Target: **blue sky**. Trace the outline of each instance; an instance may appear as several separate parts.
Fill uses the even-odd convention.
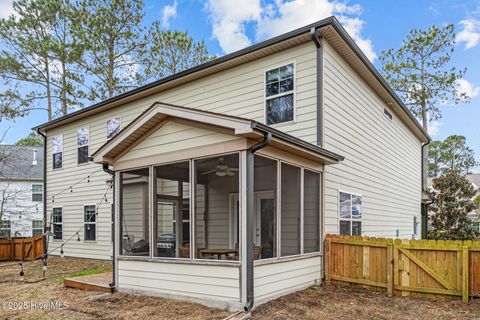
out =
[[[271,1],[249,0],[170,0],[166,1],[146,0],[146,23],[156,20],[162,21],[164,28],[187,30],[197,40],[204,40],[211,53],[221,55],[237,50],[243,47],[335,14],[340,20],[357,43],[378,68],[378,56],[382,51],[391,47],[397,48],[411,28],[426,28],[433,24],[442,25],[448,23],[454,23],[459,38],[453,60],[456,66],[469,68],[461,87],[473,97],[471,103],[452,106],[442,106],[443,117],[437,122],[431,124],[431,134],[434,139],[443,139],[450,134],[460,134],[466,136],[469,144],[475,151],[480,162],[480,1],[414,1],[410,0],[396,1],[353,1],[317,0],[281,0]],[[0,133],[10,126],[5,143],[12,143],[29,133],[30,128],[46,120],[46,113],[36,112],[25,118],[14,122],[1,124]],[[11,8],[11,0],[0,0],[0,16],[10,13]]]

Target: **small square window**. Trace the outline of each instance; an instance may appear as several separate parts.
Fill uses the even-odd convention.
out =
[[[81,164],[89,162],[89,151],[88,146],[82,146],[77,149],[78,155],[78,164]]]
[[[54,153],[53,156],[53,169],[57,169],[62,168],[63,164],[63,156],[61,152],[59,153]]]
[[[120,117],[114,117],[116,118],[109,119],[107,122],[107,139],[110,139],[116,135],[120,130],[121,126],[121,122]]]

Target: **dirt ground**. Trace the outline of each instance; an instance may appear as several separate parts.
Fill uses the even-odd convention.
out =
[[[42,264],[30,262],[25,264],[25,283],[18,282],[20,268],[18,264],[0,263],[0,319],[143,319],[223,319],[231,313],[194,304],[138,295],[130,295],[119,293],[111,295],[73,289],[63,287],[62,279],[73,274],[89,274],[107,271],[111,268],[109,263],[93,260],[50,258],[48,263],[47,280],[36,282],[42,275]],[[366,319],[370,320],[391,319],[480,319],[480,299],[466,305],[459,301],[444,302],[404,298],[390,298],[381,292],[373,292],[357,286],[340,286],[333,285],[312,288],[286,296],[259,307],[253,313],[253,319]],[[36,308],[29,306],[28,302],[36,302]],[[57,303],[56,309],[51,308],[51,302]],[[43,303],[49,306],[46,309]]]
[[[254,319],[273,319],[277,320],[292,319],[359,319],[371,320],[400,319],[433,319],[437,320],[444,319],[480,319],[480,300],[472,301],[468,305],[458,301],[436,301],[408,298],[390,298],[383,292],[376,292],[357,286],[332,285],[328,286],[315,287],[283,297],[264,305],[259,306],[253,313]]]

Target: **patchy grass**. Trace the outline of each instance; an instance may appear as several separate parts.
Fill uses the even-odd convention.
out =
[[[111,271],[112,269],[110,265],[106,267],[104,266],[92,268],[88,268],[80,271],[75,272],[59,278],[59,283],[63,284],[64,279],[67,278],[71,278],[83,276],[99,274]]]
[[[48,267],[45,280],[33,283],[27,283],[42,279],[42,261],[24,263],[25,273],[25,283],[18,282],[20,268],[19,264],[5,263],[0,263],[0,319],[113,319],[117,320],[148,319],[222,319],[232,313],[195,304],[139,295],[130,295],[122,293],[104,294],[64,287],[62,279],[68,277],[94,274],[111,270],[111,262],[85,259],[61,258],[51,257],[48,261]],[[63,306],[61,309],[44,308],[40,309],[40,305],[53,303]],[[4,302],[16,303],[17,308],[9,310],[1,307]],[[24,308],[23,303],[36,302],[37,308]],[[22,309],[18,309],[18,305],[22,305]]]
[[[51,257],[48,262],[48,268],[45,280],[33,283],[28,283],[42,278],[42,262],[29,262],[24,264],[26,282],[22,283],[18,281],[20,268],[18,264],[0,263],[0,304],[5,302],[20,303],[30,302],[41,303],[59,303],[62,309],[42,308],[27,308],[7,310],[0,305],[0,319],[113,319],[118,320],[149,319],[222,319],[232,313],[191,303],[175,301],[156,297],[119,293],[109,294],[66,288],[61,284],[61,278],[93,274],[111,270],[110,262],[83,259],[57,258]],[[357,286],[346,286],[332,285],[315,287],[283,297],[260,306],[253,313],[254,319],[294,320],[333,319],[387,320],[402,319],[480,319],[480,299],[464,305],[461,301],[436,301],[405,298],[390,298],[382,292],[371,291]]]

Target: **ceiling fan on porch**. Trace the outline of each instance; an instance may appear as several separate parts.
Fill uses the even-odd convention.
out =
[[[218,164],[215,166],[210,170],[206,172],[202,173],[202,175],[206,175],[209,174],[214,173],[218,176],[234,176],[236,171],[239,169],[235,168],[231,168],[227,165],[224,162],[224,158],[220,157],[222,158],[218,158]]]

